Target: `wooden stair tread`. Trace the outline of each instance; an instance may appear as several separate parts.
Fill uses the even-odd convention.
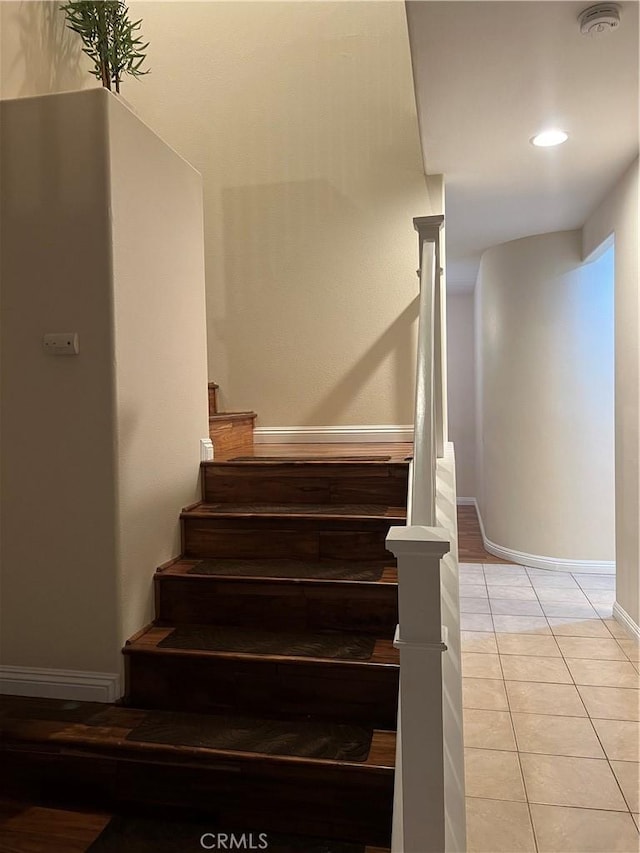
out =
[[[184,655],[206,659],[234,659],[255,662],[277,661],[303,665],[315,663],[371,669],[376,668],[398,669],[399,655],[391,639],[380,639],[370,635],[343,632],[279,631],[258,630],[241,626],[181,625],[177,626],[154,626],[128,643],[124,649],[125,654]]]
[[[390,520],[401,522],[406,520],[406,508],[371,504],[282,504],[278,505],[262,504],[234,504],[201,502],[193,507],[182,511],[181,517],[202,518],[258,518],[295,519],[322,519],[355,520],[360,519],[385,521]]]
[[[384,561],[310,560],[262,559],[209,559],[181,559],[158,569],[157,576],[163,579],[176,578],[198,580],[206,578],[220,581],[231,580],[235,582],[260,583],[319,585],[335,584],[342,587],[387,584],[397,584],[397,568]]]
[[[84,750],[88,753],[105,752],[115,757],[122,754],[162,753],[163,760],[181,762],[185,760],[216,763],[224,758],[240,762],[299,763],[320,766],[354,766],[372,772],[394,772],[395,733],[346,724],[327,723],[321,720],[308,720],[241,715],[192,714],[101,705],[96,711],[96,703],[73,703],[80,712],[70,722],[64,708],[71,703],[60,700],[43,700],[49,705],[43,713],[41,698],[5,697],[0,727],[3,749],[28,744],[50,748]],[[361,757],[349,759],[348,754],[356,754],[355,738],[370,738],[368,749],[360,749]],[[224,739],[225,729],[228,733],[227,746],[209,746],[205,744]],[[291,732],[291,740],[281,739],[285,724]],[[339,758],[326,757],[332,749]]]
[[[240,420],[245,420],[249,419],[253,420],[257,418],[257,413],[250,411],[246,411],[242,412],[217,412],[209,415],[209,422],[229,421]]]

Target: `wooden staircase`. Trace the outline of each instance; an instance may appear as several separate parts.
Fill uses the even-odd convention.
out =
[[[170,807],[214,818],[222,826],[329,839],[322,848],[299,839],[292,849],[342,851],[338,839],[349,853],[390,845],[399,667],[392,639],[397,619],[397,579],[394,559],[384,547],[390,525],[405,523],[408,468],[403,448],[365,458],[316,458],[313,447],[301,447],[293,457],[254,457],[252,442],[243,441],[241,462],[226,448],[227,460],[202,463],[203,500],[182,512],[183,556],[159,568],[155,576],[156,620],[125,645],[126,694],[120,707],[13,698],[4,715],[2,781],[14,794],[31,795],[64,791],[67,800],[118,807]]]

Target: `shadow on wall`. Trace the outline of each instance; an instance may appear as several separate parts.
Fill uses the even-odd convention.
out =
[[[366,423],[361,412],[374,409],[378,398],[387,396],[384,411],[390,409],[395,423],[408,423],[411,418],[412,387],[415,368],[413,326],[418,314],[418,299],[398,308],[391,281],[388,288],[380,288],[381,235],[380,222],[323,179],[223,189],[225,303],[208,334],[226,350],[229,386],[235,389],[242,404],[253,405],[248,389],[262,387],[269,390],[271,423],[306,425]],[[229,329],[242,329],[242,334],[229,335]]]
[[[18,35],[20,46],[9,69],[10,74],[16,73],[19,64],[24,65],[24,76],[18,91],[19,96],[27,96],[85,88],[92,78],[87,74],[86,65],[87,61],[82,52],[80,37],[66,27],[65,18],[57,2],[35,2],[24,0],[17,7],[14,20]]]

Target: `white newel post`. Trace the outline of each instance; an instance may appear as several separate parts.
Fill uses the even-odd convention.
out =
[[[387,547],[397,557],[399,578],[399,622],[394,643],[400,652],[400,672],[399,733],[401,744],[399,752],[401,778],[396,781],[402,788],[401,824],[403,853],[443,853],[445,849],[444,759],[442,677],[442,653],[447,649],[442,636],[441,613],[440,560],[451,548],[442,528],[412,526],[391,528],[386,541]]]

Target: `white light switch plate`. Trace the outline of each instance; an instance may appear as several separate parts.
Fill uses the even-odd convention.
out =
[[[44,335],[43,343],[45,351],[53,355],[77,355],[79,352],[79,338],[78,333],[72,332],[61,333],[48,333]]]

